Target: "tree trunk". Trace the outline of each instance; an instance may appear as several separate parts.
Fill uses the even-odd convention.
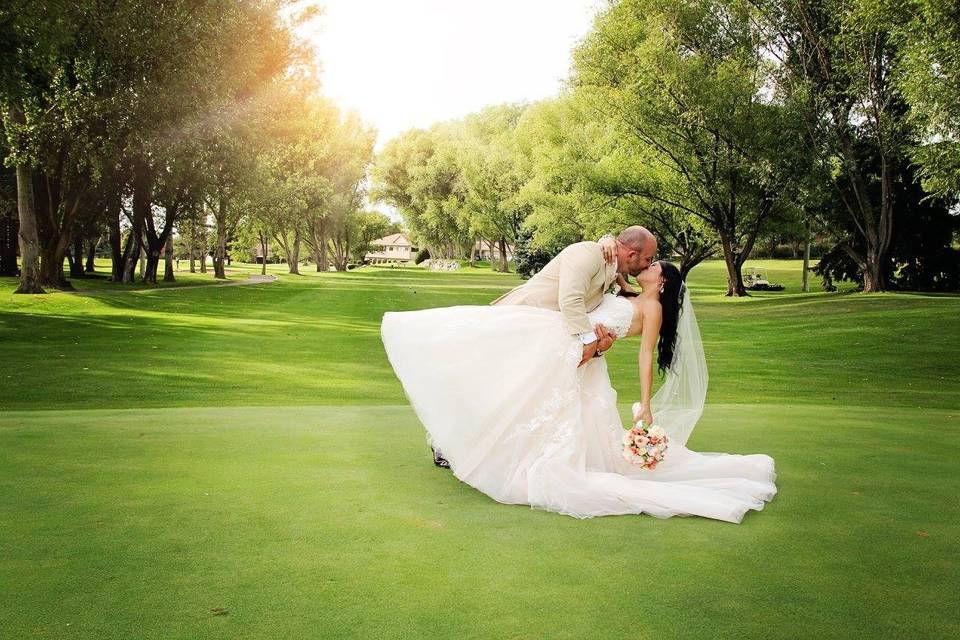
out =
[[[19,221],[18,241],[20,249],[21,265],[19,285],[15,293],[28,294],[45,293],[40,283],[40,254],[33,186],[32,173],[29,166],[20,164],[16,168],[18,217]],[[12,106],[9,111],[15,121],[23,123],[23,114]]]
[[[157,284],[157,276],[160,257],[160,252],[152,249],[147,249],[144,253],[145,257],[141,264],[141,279],[144,284]]]
[[[127,244],[127,252],[122,248],[122,238],[119,219],[121,214],[121,209],[119,196],[115,196],[111,198],[107,213],[108,223],[108,234],[111,251],[111,282],[119,283],[123,281],[124,267],[126,259],[126,254],[130,249],[131,245],[129,236]]]
[[[850,257],[856,262],[864,280],[863,292],[879,292],[886,291],[889,285],[883,258],[879,249],[868,242],[868,249],[865,255],[856,251],[849,245],[843,245]]]
[[[102,236],[88,242],[85,269],[85,273],[95,273],[95,262],[96,252],[102,237]]]
[[[508,262],[506,248],[506,241],[504,237],[501,237],[499,241],[500,253],[500,260],[501,266],[500,270],[503,274],[508,272]]]
[[[742,276],[742,260],[740,256],[736,255],[733,249],[733,244],[730,238],[725,235],[721,237],[721,244],[723,251],[724,259],[727,269],[728,288],[725,296],[730,296],[743,297],[747,295]]]
[[[48,239],[41,248],[41,259],[40,272],[41,282],[46,285],[63,290],[72,290],[72,286],[66,278],[63,268],[63,263],[67,255],[67,250],[69,243],[69,238],[58,238],[56,239]]]
[[[70,278],[84,278],[83,249],[83,239],[80,234],[79,230],[75,229],[73,235],[73,246],[68,258],[69,262]]]
[[[861,165],[856,154],[852,138],[845,127],[839,137],[842,154],[846,162],[846,171],[857,203],[851,203],[848,198],[843,198],[846,208],[855,221],[858,229],[865,242],[865,255],[858,256],[850,248],[848,251],[860,267],[864,280],[864,292],[877,292],[886,291],[888,287],[885,265],[892,234],[893,212],[893,190],[891,161],[881,152],[881,173],[880,177],[881,191],[881,201],[879,205],[879,213],[871,200],[866,180],[860,169]]]
[[[746,291],[742,276],[741,265],[736,261],[732,262],[725,257],[725,262],[727,267],[728,287],[726,295],[733,297],[744,297],[748,295]]]
[[[690,272],[696,266],[702,262],[705,258],[701,256],[682,255],[679,268],[682,280],[685,282]]]
[[[861,267],[864,277],[864,292],[882,292],[887,290],[888,286],[880,256],[878,251],[874,251],[866,256],[865,264],[861,263]]]
[[[320,225],[322,224],[322,220],[316,219],[313,224],[311,229],[312,237],[312,243],[310,243],[310,248],[315,262],[316,270],[318,273],[323,271],[323,251],[322,242],[320,236]]]
[[[267,235],[263,230],[258,230],[258,234],[262,255],[262,260],[261,275],[266,275],[267,254],[268,244]]]
[[[325,272],[329,270],[329,261],[327,248],[326,225],[325,220],[321,220],[320,224],[318,240],[320,248],[320,258],[318,262],[320,271]]]
[[[145,224],[147,266],[143,277],[145,282],[152,284],[157,284],[160,258],[169,252],[167,259],[168,264],[165,268],[165,279],[167,279],[166,269],[169,268],[169,280],[173,281],[172,254],[173,250],[172,244],[168,247],[168,241],[172,243],[173,228],[179,208],[179,203],[165,205],[165,215],[164,224],[161,231],[157,233],[153,216],[148,217]]]
[[[196,221],[190,221],[189,258],[189,269],[190,273],[196,273],[195,262],[196,229]]]
[[[165,245],[165,271],[163,280],[166,282],[174,282],[175,280],[173,262],[174,247],[172,230],[167,233]]]
[[[41,239],[40,252],[41,257],[40,268],[41,284],[63,290],[73,290],[72,286],[65,276],[63,265],[64,261],[68,256],[71,240],[72,217],[79,203],[75,201],[69,212],[64,214],[63,219],[57,223],[58,213],[61,206],[58,190],[60,186],[53,184],[52,180],[45,180],[48,187],[47,210],[47,220],[40,235]],[[70,261],[71,269],[74,263]]]
[[[299,228],[296,228],[294,232],[294,239],[291,253],[289,258],[289,271],[291,274],[300,275],[299,268],[299,257],[302,239]]]
[[[226,224],[227,208],[226,201],[222,193],[218,199],[218,207],[216,219],[217,223],[217,244],[214,257],[214,276],[218,279],[226,279],[225,272],[225,265],[227,234]]]
[[[38,236],[40,243],[40,280],[43,285],[65,290],[73,290],[72,286],[65,276],[63,264],[68,255],[71,244],[74,222],[81,198],[77,191],[64,197],[62,179],[64,171],[63,165],[65,161],[61,158],[60,166],[49,170],[53,173],[34,176],[34,188],[42,191],[46,196],[39,205],[35,202],[37,212]]]
[[[802,284],[802,292],[809,292],[810,252],[810,225],[808,220],[805,226],[803,269]]]
[[[146,218],[151,214],[152,179],[149,173],[149,168],[143,157],[138,157],[135,162],[133,184],[133,217],[131,233],[133,238],[132,250],[125,260],[122,282],[129,284],[135,282],[137,262],[141,260],[141,256],[143,252],[143,235]]]
[[[293,242],[290,241],[285,230],[276,233],[274,237],[283,250],[285,255],[289,274],[300,275],[298,266],[300,243],[301,241],[299,231],[295,229]]]

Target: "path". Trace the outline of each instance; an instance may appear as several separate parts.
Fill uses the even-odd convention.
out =
[[[80,296],[94,296],[117,293],[135,294],[154,293],[168,291],[176,291],[195,288],[210,288],[236,286],[269,283],[276,281],[278,276],[270,274],[264,275],[258,274],[254,274],[249,276],[246,280],[239,280],[207,284],[203,283],[197,284],[187,284],[180,286],[157,287],[153,288],[135,289],[98,290],[88,291],[67,291],[62,293],[67,293]]]

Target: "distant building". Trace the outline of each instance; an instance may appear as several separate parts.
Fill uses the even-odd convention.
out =
[[[255,264],[261,264],[264,262],[264,258],[261,243],[258,241],[254,243],[249,252]],[[270,262],[274,259],[275,255],[270,246],[268,241],[267,250],[267,262]]]
[[[378,264],[394,262],[401,264],[413,263],[419,250],[404,233],[395,233],[371,242],[372,250],[365,255],[365,260],[372,264]]]
[[[501,259],[499,242],[493,241],[484,241],[478,240],[474,247],[477,259],[487,261],[496,261]],[[508,261],[513,260],[515,249],[515,245],[506,243],[506,257]]]

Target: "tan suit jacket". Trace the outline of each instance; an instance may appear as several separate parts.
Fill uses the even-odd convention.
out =
[[[561,311],[571,334],[576,334],[594,331],[586,313],[593,310],[602,302],[603,294],[616,279],[616,264],[605,264],[599,243],[588,241],[570,245],[564,249],[539,272],[526,282],[495,300],[490,304],[506,304],[525,305]]]

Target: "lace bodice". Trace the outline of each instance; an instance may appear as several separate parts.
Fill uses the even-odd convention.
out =
[[[605,293],[601,304],[594,310],[588,313],[588,317],[592,325],[601,324],[615,332],[618,338],[622,338],[627,335],[633,320],[634,306],[627,298]]]

